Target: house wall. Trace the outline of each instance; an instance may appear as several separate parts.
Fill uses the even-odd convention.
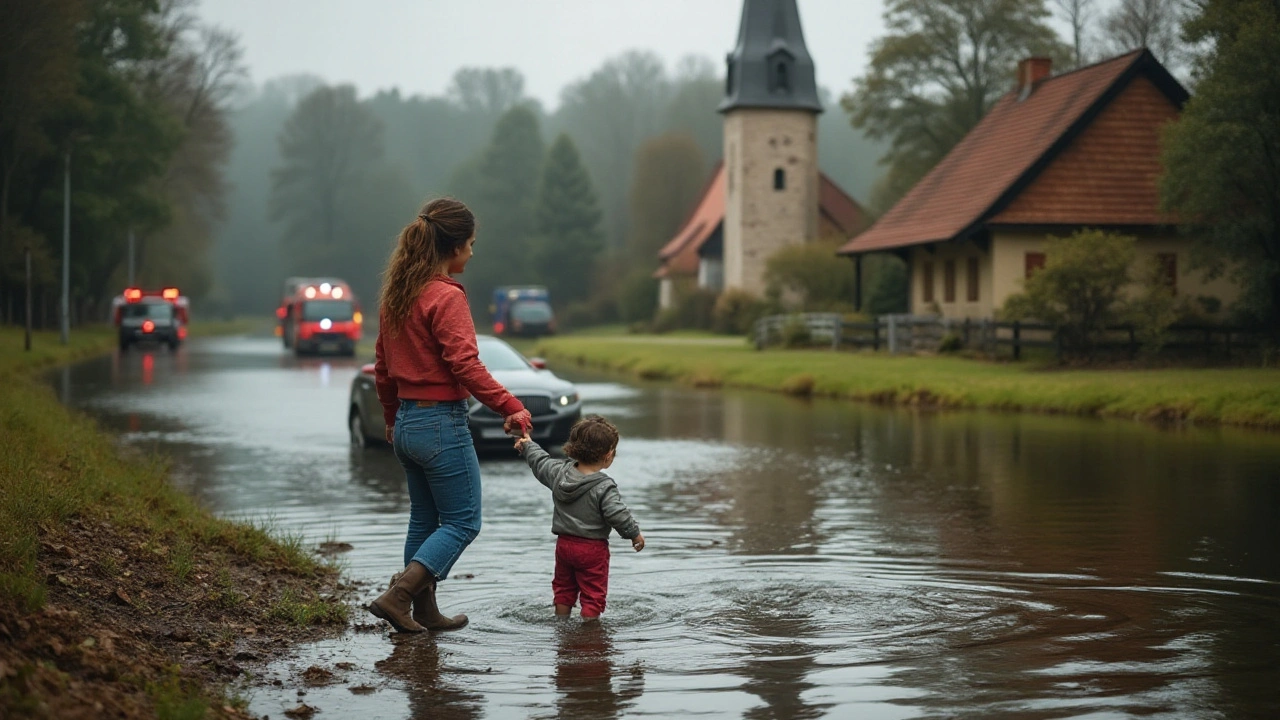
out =
[[[974,242],[944,243],[913,248],[909,257],[910,287],[911,296],[910,313],[922,315],[939,315],[950,318],[980,318],[991,317],[993,309],[993,285],[992,254]],[[955,299],[951,303],[945,300],[945,272],[947,260],[955,263]],[[968,262],[971,258],[978,261],[977,301],[970,301]],[[933,301],[926,300],[926,266],[932,263]]]
[[[815,114],[808,111],[743,108],[726,113],[724,121],[726,184],[726,210],[724,230],[724,286],[762,295],[765,290],[764,272],[767,259],[779,249],[815,239],[818,234],[819,182]],[[775,189],[774,175],[779,168],[785,172],[785,189]]]
[[[938,244],[931,253],[926,247],[915,248],[910,255],[912,288],[911,309],[912,314],[937,314],[953,318],[992,318],[1009,296],[1022,291],[1026,272],[1026,254],[1044,253],[1048,243],[1048,234],[1040,232],[995,230],[992,234],[991,251],[986,253],[972,243]],[[1138,235],[1137,252],[1133,273],[1135,277],[1159,254],[1170,253],[1176,257],[1177,273],[1177,297],[1189,301],[1191,309],[1213,320],[1226,320],[1229,306],[1239,298],[1239,289],[1225,276],[1206,281],[1203,271],[1191,267],[1192,239],[1172,234]],[[963,258],[980,257],[980,277],[979,302],[973,303],[966,301],[966,283]],[[957,302],[947,303],[943,297],[945,259],[957,259]],[[934,262],[933,274],[935,307],[924,301],[924,266],[925,262]],[[1221,306],[1216,314],[1208,313],[1197,299],[1202,296],[1217,298]],[[1074,229],[1065,229],[1056,235],[1065,235]]]

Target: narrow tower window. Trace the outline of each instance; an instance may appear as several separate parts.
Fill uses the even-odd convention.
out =
[[[784,190],[786,186],[786,179],[785,170],[781,168],[777,168],[774,172],[774,177],[773,182],[775,190]]]
[[[778,61],[775,66],[775,88],[781,92],[790,92],[787,62],[783,61]]]

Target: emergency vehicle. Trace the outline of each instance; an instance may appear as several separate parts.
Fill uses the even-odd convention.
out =
[[[502,286],[494,289],[492,301],[489,308],[492,316],[494,334],[500,336],[528,336],[535,337],[554,333],[557,327],[547,288],[542,286]]]
[[[125,288],[123,293],[112,300],[112,318],[118,332],[119,347],[123,351],[128,350],[131,345],[141,342],[165,343],[174,351],[186,339],[189,320],[189,300],[173,287],[156,290],[147,290],[136,288]]]
[[[363,317],[360,307],[349,285],[338,278],[291,278],[285,282],[287,294],[277,312],[280,325],[278,330],[285,348],[292,348],[297,355],[332,353],[354,356],[356,345],[361,338]]]

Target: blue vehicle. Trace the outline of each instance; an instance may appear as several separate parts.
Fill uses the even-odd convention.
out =
[[[493,319],[493,333],[498,336],[515,336],[536,337],[555,333],[556,323],[547,288],[540,286],[502,286],[494,289],[492,302],[489,308]]]

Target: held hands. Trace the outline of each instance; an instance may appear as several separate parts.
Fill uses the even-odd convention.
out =
[[[526,433],[516,439],[514,443],[514,448],[518,453],[523,454],[525,447],[531,440],[530,436]]]
[[[645,546],[645,540],[642,534],[638,534],[632,541],[632,546],[635,552],[639,552],[643,550]]]
[[[386,441],[389,445],[393,444],[394,429],[394,425],[387,425],[385,428],[385,437]]]
[[[532,427],[532,419],[531,415],[527,409],[523,409],[505,418],[503,428],[505,433],[509,435],[520,435],[527,436]]]

